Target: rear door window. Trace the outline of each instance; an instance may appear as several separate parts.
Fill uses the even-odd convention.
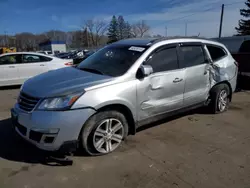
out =
[[[23,57],[23,63],[32,63],[45,62],[50,61],[53,59],[48,57],[38,55],[28,54],[24,54]]]
[[[183,68],[195,66],[200,65],[205,63],[205,57],[203,49],[201,45],[184,45],[179,47],[180,55],[180,67]]]

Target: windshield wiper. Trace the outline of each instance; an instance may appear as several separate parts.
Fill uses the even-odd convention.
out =
[[[93,73],[104,75],[101,71],[95,69],[89,68],[78,68],[81,70]]]

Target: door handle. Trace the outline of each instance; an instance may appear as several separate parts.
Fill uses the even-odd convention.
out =
[[[44,64],[40,64],[40,66],[46,66]]]
[[[15,66],[9,66],[9,68],[15,68]]]
[[[184,79],[176,78],[172,81],[175,83],[176,83],[180,82]]]

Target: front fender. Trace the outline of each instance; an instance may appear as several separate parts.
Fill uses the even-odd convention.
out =
[[[136,120],[137,115],[136,110],[137,102],[136,97],[137,99],[136,92],[136,82],[132,81],[130,82],[126,82],[118,84],[92,90],[89,90],[81,96],[73,106],[72,108],[76,108],[91,107],[97,110],[104,107],[109,105],[113,105],[117,104],[125,106],[130,110],[135,120]]]

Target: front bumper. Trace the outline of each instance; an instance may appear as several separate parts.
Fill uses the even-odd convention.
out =
[[[19,135],[29,142],[33,144],[40,149],[48,151],[52,151],[65,150],[65,149],[70,150],[70,147],[75,147],[82,127],[89,117],[95,113],[95,110],[90,108],[81,109],[65,111],[34,111],[30,113],[25,112],[20,109],[17,103],[11,111],[11,115],[13,124],[16,131]]]

